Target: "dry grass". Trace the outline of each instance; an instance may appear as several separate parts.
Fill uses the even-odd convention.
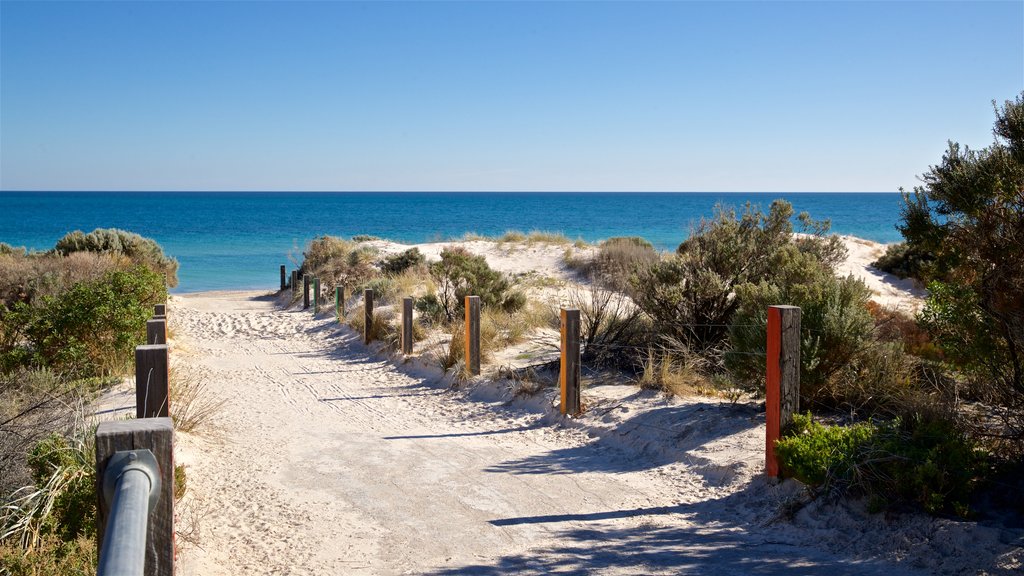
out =
[[[655,389],[679,396],[693,395],[713,388],[710,380],[705,373],[707,361],[698,355],[686,352],[658,351],[651,348],[642,362],[640,373],[636,379],[636,383],[643,389]]]
[[[216,397],[207,384],[204,374],[198,368],[180,364],[171,366],[169,377],[170,397],[171,408],[170,413],[176,430],[193,434],[209,428],[226,403],[226,399]]]

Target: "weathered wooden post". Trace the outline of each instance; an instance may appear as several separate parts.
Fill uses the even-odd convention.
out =
[[[369,344],[371,340],[373,321],[373,302],[374,294],[373,289],[364,289],[364,344]]]
[[[165,344],[137,346],[135,350],[136,398],[137,418],[167,417],[169,413],[169,385],[168,346]]]
[[[577,415],[581,412],[580,378],[581,371],[580,350],[580,309],[561,309],[560,314],[561,349],[560,356],[560,382],[561,402],[560,409],[562,414]]]
[[[303,286],[303,309],[308,309],[310,305],[310,278],[308,274],[303,276],[302,282]]]
[[[319,307],[321,298],[320,293],[320,280],[317,276],[313,280],[313,294],[314,314],[319,314]]]
[[[126,554],[130,550],[144,555],[144,570],[140,573],[149,576],[174,576],[174,497],[173,423],[170,418],[147,418],[145,419],[105,421],[98,425],[95,438],[98,540],[102,563],[109,554]],[[159,479],[159,490],[149,502],[146,531],[142,536],[143,551],[137,546],[127,546],[114,540],[104,551],[104,540],[109,522],[117,522],[117,518],[112,517],[113,491],[126,488],[123,483],[140,481],[147,485],[151,484],[145,476],[155,473]],[[156,469],[138,470],[148,456],[139,452],[148,450],[155,457]],[[120,510],[120,514],[130,514],[133,510]],[[112,467],[108,479],[108,467]],[[108,558],[105,566],[111,565]],[[129,478],[132,474],[139,478]]]
[[[281,264],[280,269],[280,290],[283,291],[286,289],[286,266]]]
[[[465,296],[465,304],[465,375],[470,376],[479,375],[481,370],[480,347],[480,319],[481,301],[479,296]]]
[[[403,297],[402,320],[402,331],[401,342],[403,354],[411,354],[413,351],[413,297]]]
[[[336,318],[340,321],[344,317],[345,313],[344,290],[342,286],[336,286],[335,293],[335,306]]]
[[[147,337],[146,340],[147,345],[152,345],[167,344],[167,337],[166,318],[154,318],[147,321],[146,326]]]
[[[775,478],[779,477],[779,465],[775,453],[775,443],[780,437],[782,429],[791,422],[793,415],[799,411],[800,379],[800,337],[801,309],[796,306],[769,306],[767,328],[766,401],[766,451],[765,466],[767,476]]]
[[[166,318],[166,304],[160,303],[162,304],[154,304],[154,313],[153,318],[159,319]]]

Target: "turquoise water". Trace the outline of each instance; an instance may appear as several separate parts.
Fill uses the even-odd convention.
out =
[[[687,235],[692,223],[712,214],[717,202],[739,207],[748,201],[767,209],[773,199],[786,198],[798,212],[807,211],[816,219],[831,218],[834,231],[881,242],[900,241],[896,227],[902,202],[900,194],[852,193],[268,193],[0,192],[0,242],[36,249],[50,249],[67,231],[112,227],[126,229],[155,239],[181,263],[178,292],[224,289],[275,289],[279,283],[278,266],[286,263],[290,269],[301,260],[301,248],[314,236],[368,234],[408,243],[457,238],[468,232],[496,236],[510,229],[560,231],[569,237],[594,241],[614,236],[641,235],[662,249],[674,249]]]

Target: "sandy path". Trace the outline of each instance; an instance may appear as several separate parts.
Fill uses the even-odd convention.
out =
[[[466,400],[426,377],[374,355],[329,319],[314,320],[308,312],[281,310],[271,299],[248,293],[208,293],[174,298],[172,325],[187,362],[204,366],[218,395],[232,399],[219,419],[218,439],[179,435],[179,461],[188,465],[188,506],[201,512],[199,546],[184,549],[180,574],[244,574],[569,573],[852,574],[908,574],[908,568],[872,561],[855,562],[777,535],[764,514],[771,507],[750,505],[772,495],[761,481],[743,490],[719,488],[684,463],[642,450],[629,450],[537,412]]]

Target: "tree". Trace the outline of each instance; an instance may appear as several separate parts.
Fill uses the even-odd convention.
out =
[[[900,230],[911,248],[934,255],[934,260],[922,273],[930,281],[928,301],[918,318],[958,367],[973,377],[978,395],[1002,409],[1008,427],[1005,434],[1024,441],[1024,289],[1024,93],[995,110],[994,144],[979,151],[951,142],[939,165],[931,167],[921,178],[923,185],[915,187],[912,195],[905,192],[905,205]]]

